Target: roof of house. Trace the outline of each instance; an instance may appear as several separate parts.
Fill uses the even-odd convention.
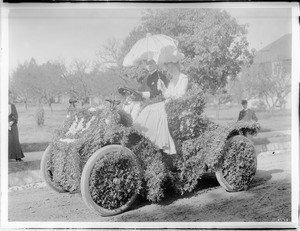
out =
[[[271,62],[281,60],[291,60],[292,42],[292,34],[286,34],[268,45],[257,52],[254,59],[254,63],[260,63]]]

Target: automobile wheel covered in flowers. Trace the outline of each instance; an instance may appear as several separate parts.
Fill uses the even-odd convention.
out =
[[[54,170],[52,165],[50,161],[50,157],[51,145],[47,147],[42,157],[40,165],[41,173],[42,176],[47,186],[54,190],[55,191],[61,193],[67,192],[67,191],[63,189],[63,187],[54,181],[53,176],[53,172]]]
[[[142,176],[142,170],[138,159],[128,148],[117,145],[108,145],[95,152],[88,160],[83,170],[81,180],[81,194],[86,204],[93,209],[99,212],[102,216],[106,216],[118,214],[128,209],[135,200],[141,188]]]
[[[227,141],[225,146],[223,159],[220,168],[216,173],[217,180],[219,181],[220,185],[230,192],[237,191],[246,190],[255,176],[257,165],[257,159],[254,147],[252,141],[245,137],[240,135],[231,138]]]

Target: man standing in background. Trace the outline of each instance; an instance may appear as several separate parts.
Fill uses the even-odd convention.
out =
[[[241,102],[243,109],[244,110],[241,110],[239,114],[238,121],[242,120],[247,121],[252,121],[257,122],[258,120],[254,111],[248,108],[248,104],[247,100],[242,100]]]

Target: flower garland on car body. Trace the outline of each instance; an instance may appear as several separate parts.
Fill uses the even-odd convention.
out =
[[[141,162],[145,175],[145,183],[146,187],[142,193],[151,201],[160,201],[163,197],[163,184],[166,174],[160,173],[167,171],[161,157],[161,154],[157,152],[157,147],[131,127],[132,122],[130,117],[126,112],[119,110],[115,111],[105,108],[97,111],[80,110],[72,116],[67,119],[62,127],[56,131],[52,144],[51,156],[49,166],[53,173],[53,181],[64,189],[70,192],[75,192],[79,190],[81,173],[84,166],[87,161],[93,153],[105,145],[117,143],[128,147],[134,152]],[[95,116],[94,120],[85,119],[84,121],[92,121],[89,129],[82,131],[83,129],[78,130],[75,134],[71,135],[68,130],[72,125],[74,121],[79,121],[83,118],[91,118]],[[67,132],[69,139],[75,139],[74,143],[61,142],[61,139],[65,139]],[[109,209],[113,205],[106,205]],[[109,119],[109,124],[106,123],[107,119]],[[111,203],[116,205],[116,202]]]
[[[242,122],[234,123],[225,127],[217,125],[208,120],[203,114],[205,104],[204,95],[196,88],[190,90],[184,97],[166,102],[166,109],[170,131],[174,139],[178,153],[178,157],[174,164],[178,171],[171,171],[164,159],[163,155],[151,141],[132,128],[132,121],[130,115],[121,110],[111,110],[107,107],[90,110],[84,109],[78,110],[65,121],[62,127],[56,130],[52,143],[51,157],[48,165],[53,173],[53,181],[69,192],[75,192],[79,190],[81,173],[86,162],[95,151],[108,144],[120,144],[129,148],[139,159],[144,172],[143,183],[144,187],[140,188],[140,182],[137,190],[149,200],[153,202],[158,202],[165,196],[164,191],[166,182],[171,182],[171,186],[177,191],[181,193],[192,191],[203,174],[210,171],[215,171],[223,164],[226,170],[232,172],[227,180],[231,182],[235,181],[233,173],[240,170],[229,167],[235,164],[224,160],[225,154],[231,152],[230,147],[239,152],[238,146],[228,146],[228,140],[236,135],[249,133],[253,135],[257,133],[260,128],[259,124]],[[118,202],[104,199],[106,208],[113,208],[118,205]],[[145,101],[144,107],[154,102],[160,102],[162,98]],[[131,188],[137,183],[127,183],[128,191],[132,192]],[[120,157],[113,157],[117,165],[121,161]],[[116,192],[111,192],[115,199],[120,195]],[[111,193],[102,188],[98,189],[104,193]],[[253,176],[249,176],[245,181],[249,180]],[[100,182],[95,177],[94,182]],[[253,150],[249,150],[250,157]],[[124,194],[121,198],[127,198]],[[240,157],[240,162],[244,159]],[[133,182],[137,180],[133,178]]]

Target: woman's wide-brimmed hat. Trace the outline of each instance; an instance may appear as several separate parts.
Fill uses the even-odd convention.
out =
[[[184,57],[185,57],[183,53],[182,53],[177,50],[172,51],[174,52],[170,52],[168,53],[166,52],[164,57],[162,57],[163,62],[161,63],[177,63],[184,59]]]

